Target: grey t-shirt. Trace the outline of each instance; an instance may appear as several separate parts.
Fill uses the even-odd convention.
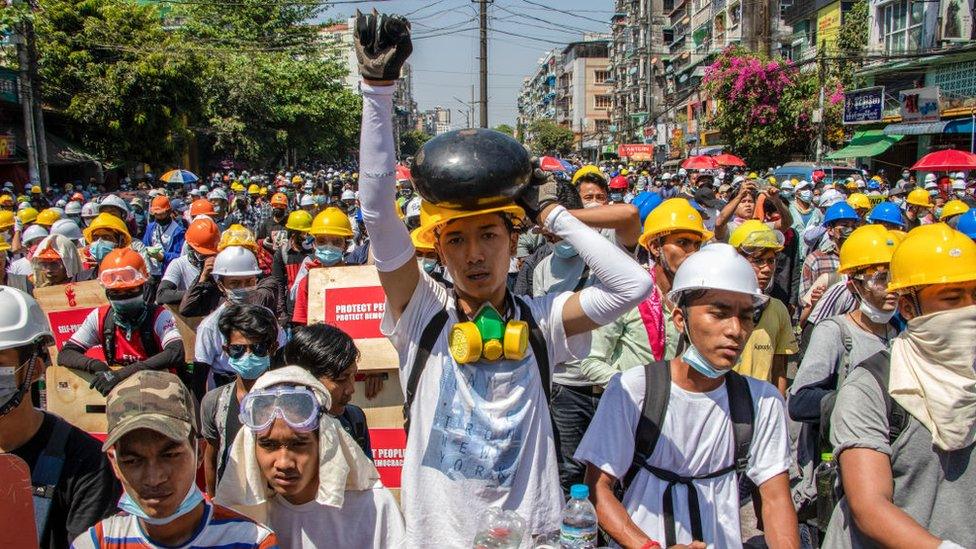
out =
[[[219,481],[223,474],[229,449],[241,427],[238,415],[239,402],[237,398],[236,383],[232,382],[209,391],[205,394],[200,406],[201,435],[210,442],[217,441],[216,453],[217,457],[216,471],[217,475],[216,480]]]
[[[970,466],[970,459],[976,444],[961,450],[946,452],[933,447],[931,433],[913,417],[909,417],[908,425],[891,445],[888,440],[889,424],[882,388],[868,370],[854,368],[839,391],[831,421],[831,439],[837,455],[850,448],[869,448],[890,456],[893,484],[893,503],[934,536],[968,547],[976,547],[976,523],[973,519],[974,495],[976,491],[976,467]],[[846,498],[842,498],[833,513],[824,541],[823,547],[840,548],[876,547],[874,543],[863,536],[854,524]]]

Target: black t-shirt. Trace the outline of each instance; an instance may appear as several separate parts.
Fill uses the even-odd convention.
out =
[[[71,425],[65,448],[65,460],[52,502],[46,530],[42,536],[40,548],[64,549],[78,536],[102,519],[115,513],[118,500],[121,494],[121,487],[114,475],[109,462],[97,440],[78,428]],[[46,412],[43,422],[37,433],[26,443],[11,453],[25,461],[32,470],[46,446],[55,426],[56,416]]]

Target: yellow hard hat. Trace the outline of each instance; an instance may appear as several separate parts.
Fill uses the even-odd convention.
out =
[[[776,177],[774,176],[769,176],[767,179],[767,180],[770,184],[775,186],[778,183]]]
[[[49,208],[42,211],[37,215],[36,220],[36,224],[45,226],[49,227],[59,220],[61,216],[57,211]]]
[[[933,207],[929,193],[927,190],[920,188],[916,188],[909,193],[906,200],[908,204],[926,207]]]
[[[243,191],[245,189],[243,185],[238,181],[234,181],[231,185],[231,190],[237,192]]]
[[[252,251],[256,256],[258,252],[257,243],[253,233],[241,224],[233,224],[222,233],[218,246],[218,252],[222,251],[226,248],[232,246],[239,246],[244,247]]]
[[[42,188],[38,185],[33,185],[29,191],[33,194],[38,194],[42,193]]]
[[[0,210],[0,230],[4,230],[9,228],[13,226],[15,222],[14,219],[15,215],[14,212],[7,210]]]
[[[958,199],[954,199],[947,202],[942,209],[939,217],[940,221],[953,216],[965,213],[970,209],[966,203]]]
[[[963,282],[976,280],[976,242],[944,223],[935,223],[920,226],[912,230],[901,244],[897,246],[893,254],[890,265],[891,276],[887,291],[905,290],[919,286]]]
[[[411,239],[416,250],[422,253],[434,252],[435,250],[434,246],[430,242],[421,241],[418,237],[420,229],[419,227],[411,231]]]
[[[780,250],[785,246],[785,236],[779,231],[771,228],[759,220],[751,219],[745,221],[734,230],[729,239],[729,244],[738,249],[743,247],[760,248],[766,248]]]
[[[303,179],[298,175],[294,175],[291,180],[292,185],[293,184],[302,183]]]
[[[14,204],[14,200],[12,196],[11,195],[3,194],[5,195],[0,195],[0,205],[6,205],[11,206]]]
[[[353,234],[350,221],[348,215],[338,208],[331,205],[315,216],[308,232],[314,236],[337,236],[351,238]]]
[[[585,165],[577,170],[572,177],[572,184],[576,185],[580,179],[586,176],[595,176],[606,182],[607,180],[606,176],[596,165]]]
[[[11,246],[1,234],[0,236],[0,252],[5,252],[10,250]]]
[[[89,244],[97,240],[92,236],[96,230],[103,229],[108,229],[123,235],[123,246],[128,246],[131,242],[131,236],[124,221],[114,215],[107,213],[100,213],[94,219],[89,226],[85,228],[83,232],[85,239]]]
[[[29,202],[30,200],[28,196],[24,195],[18,195],[17,200],[18,203]]]
[[[520,220],[525,214],[523,209],[513,203],[499,206],[476,210],[456,210],[421,200],[420,225],[417,230],[417,240],[433,245],[436,240],[436,231],[451,221],[464,218],[493,213],[509,214]]]
[[[624,169],[620,171],[620,175],[623,176],[627,176],[629,172],[628,171],[627,169]]]
[[[247,189],[248,194],[257,194],[261,191],[260,190],[259,186],[256,184],[250,184],[248,188]]]
[[[871,209],[872,205],[870,199],[865,195],[861,193],[853,193],[849,195],[846,201],[852,208],[857,209]]]
[[[35,208],[31,207],[28,207],[21,210],[17,213],[17,217],[22,224],[32,223],[36,221],[39,214]]]
[[[268,188],[266,187],[260,187],[260,189],[259,194],[262,196],[266,196],[268,193]]]
[[[304,232],[308,232],[312,225],[313,220],[311,214],[305,210],[300,209],[289,213],[286,223],[286,229]]]
[[[663,202],[651,211],[645,219],[643,233],[639,238],[640,245],[646,248],[653,238],[679,231],[687,231],[699,234],[703,241],[710,240],[714,235],[704,227],[701,215],[685,198],[671,198]]]
[[[359,177],[359,176],[358,172],[353,172],[352,174],[352,178],[354,179],[358,179]]]
[[[886,265],[890,263],[892,256],[902,237],[887,229],[881,224],[871,224],[862,226],[854,230],[841,246],[839,253],[840,265],[837,272],[846,273],[864,267],[875,265]]]
[[[755,172],[750,172],[748,175],[747,179],[753,179],[751,180],[758,179],[758,174]]]

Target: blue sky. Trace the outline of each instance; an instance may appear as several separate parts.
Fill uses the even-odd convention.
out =
[[[548,50],[582,38],[582,32],[608,32],[613,0],[496,0],[488,6],[489,21],[489,126],[505,123],[514,125],[518,90],[524,77],[532,73],[539,58]],[[414,38],[414,51],[409,61],[414,69],[414,94],[420,109],[424,110],[438,105],[451,108],[454,123],[464,125],[464,115],[458,112],[467,108],[454,98],[470,101],[472,83],[478,95],[478,4],[468,0],[387,0],[358,3],[335,4],[323,14],[325,18],[343,19],[355,13],[356,7],[365,12],[375,7],[380,11],[407,15],[411,21]]]

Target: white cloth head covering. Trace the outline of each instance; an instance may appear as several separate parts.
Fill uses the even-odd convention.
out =
[[[338,419],[324,412],[319,423],[319,485],[315,500],[320,504],[341,508],[343,504],[346,490],[365,490],[375,488],[379,480],[378,471],[352,437],[342,429]],[[269,486],[257,462],[255,451],[256,435],[245,425],[239,431],[229,451],[225,472],[216,490],[215,501],[222,505],[229,506],[260,522],[267,522],[267,503],[275,494]],[[256,380],[252,390],[258,390],[277,385],[295,385],[309,387],[317,396],[323,409],[331,407],[331,399],[324,385],[306,370],[298,366],[288,366],[283,368],[268,371]]]
[[[58,253],[65,268],[66,273],[68,277],[73,279],[82,269],[81,261],[76,245],[68,238],[60,234],[53,234],[44,238],[37,247],[32,258],[32,266],[34,269],[35,281],[35,285],[46,285],[41,282],[42,276],[38,266],[39,261],[37,257],[42,251],[47,249],[52,248]]]

